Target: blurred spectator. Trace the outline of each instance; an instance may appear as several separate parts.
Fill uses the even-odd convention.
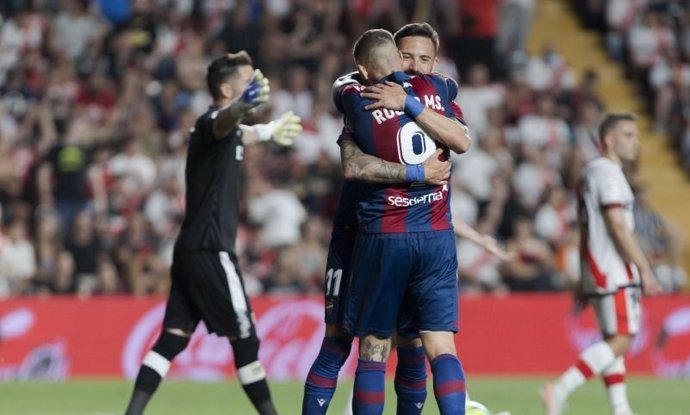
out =
[[[75,278],[75,265],[73,256],[68,251],[64,250],[58,253],[54,274],[50,284],[50,293],[59,294],[77,294],[77,282]]]
[[[134,212],[127,219],[126,226],[120,237],[115,249],[115,261],[119,273],[123,276],[129,291],[135,295],[142,295],[166,292],[168,282],[165,268],[161,264],[156,255],[156,241],[143,215],[138,212]]]
[[[251,221],[260,226],[260,241],[262,246],[268,248],[276,248],[288,246],[297,242],[300,237],[300,226],[306,218],[306,211],[293,192],[275,187],[267,180],[258,176],[249,179],[249,187],[252,191],[248,204],[248,215]]]
[[[52,278],[57,268],[58,257],[59,253],[62,249],[62,235],[60,231],[60,219],[58,214],[54,210],[48,209],[43,209],[36,212],[35,225],[35,251],[37,270],[29,292],[49,292],[52,284]]]
[[[683,243],[682,238],[677,229],[672,226],[655,211],[650,204],[648,191],[645,186],[638,183],[634,188],[635,198],[634,214],[635,218],[635,232],[639,240],[642,249],[654,270],[655,274],[659,280],[664,292],[676,292],[682,290],[687,283],[686,276],[681,265],[682,261]]]
[[[34,247],[28,236],[27,222],[22,218],[14,218],[9,220],[4,227],[4,231],[0,236],[0,298],[22,293],[25,289],[36,271],[36,264]]]
[[[474,137],[478,137],[482,135],[488,127],[489,120],[487,114],[489,109],[500,105],[503,95],[499,85],[491,83],[488,68],[482,64],[476,64],[471,66],[467,77],[468,81],[463,86],[458,95],[457,101],[463,110],[465,120],[470,127]]]
[[[301,286],[309,291],[318,292],[322,289],[324,272],[326,265],[326,259],[327,251],[324,245],[325,237],[325,230],[328,229],[320,218],[315,217],[311,217],[304,222],[302,226],[302,234],[300,240],[288,248],[282,253],[280,262],[284,269],[283,271],[289,273],[299,280]]]
[[[479,63],[485,66],[493,77],[498,71],[495,46],[498,33],[500,0],[450,0],[447,5],[447,32],[450,36],[444,42],[454,47],[447,49],[459,70],[461,78],[465,76],[473,65]]]
[[[119,277],[115,264],[108,257],[99,257],[96,275],[96,284],[92,287],[86,287],[90,290],[83,294],[89,295],[93,294],[100,295],[108,295],[121,294],[125,292],[122,282]]]
[[[103,28],[98,18],[89,12],[89,0],[63,0],[61,3],[61,10],[55,18],[53,22],[53,36],[51,36],[56,53],[63,53],[69,58],[73,60],[84,58],[88,48],[97,44],[99,38],[103,33]]]
[[[83,284],[90,285],[96,285],[96,276],[99,260],[105,253],[105,248],[96,230],[94,221],[91,215],[85,211],[77,213],[71,230],[65,244],[65,250],[71,254],[74,261],[75,273],[75,277],[78,287]]]
[[[510,58],[512,54],[520,54],[524,53],[526,43],[531,27],[532,17],[535,4],[535,0],[505,0],[500,6],[500,11],[499,30],[496,47],[496,51],[499,56],[506,58]],[[508,61],[516,59],[513,56],[513,59],[508,59]]]
[[[570,131],[565,121],[556,115],[556,106],[554,100],[550,95],[544,94],[537,99],[536,113],[523,116],[518,123],[519,137],[522,153],[525,155],[530,152],[535,151],[543,151],[547,159],[548,165],[556,170],[560,169],[565,158],[569,156],[571,149],[568,145],[570,141]]]
[[[553,42],[548,42],[543,46],[541,55],[531,57],[528,61],[525,75],[527,81],[532,89],[539,92],[554,92],[564,90],[569,90],[575,87],[576,78],[573,70],[564,59],[557,51]]]
[[[54,207],[60,215],[61,220],[69,227],[74,217],[77,213],[90,207],[101,212],[105,209],[105,196],[102,175],[97,166],[91,164],[92,152],[84,146],[82,132],[84,119],[75,119],[70,125],[69,129],[61,141],[50,150],[38,173],[38,180],[39,202],[42,206]]]
[[[552,281],[553,261],[553,254],[548,245],[534,234],[531,221],[526,217],[519,217],[514,223],[514,235],[506,243],[506,249],[517,254],[512,260],[506,262],[502,265],[505,282],[511,291],[551,291],[555,289]]]

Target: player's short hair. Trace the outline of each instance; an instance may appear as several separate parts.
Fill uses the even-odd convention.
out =
[[[249,65],[249,66],[253,65],[252,59],[246,51],[243,50],[236,53],[230,53],[222,55],[216,58],[208,65],[206,77],[208,87],[210,92],[214,99],[217,99],[220,95],[220,85],[236,74],[239,66]]]
[[[353,48],[353,55],[356,63],[360,64],[362,62],[371,60],[373,52],[380,47],[388,44],[395,45],[395,42],[391,33],[384,29],[371,29],[364,32],[356,41]]]
[[[397,46],[399,47],[402,39],[408,37],[425,37],[430,39],[433,43],[435,52],[438,53],[440,45],[440,39],[436,30],[428,23],[424,22],[420,23],[410,23],[405,25],[395,32],[394,37]]]
[[[638,117],[634,114],[629,112],[615,112],[609,113],[603,119],[599,128],[599,138],[602,143],[607,134],[613,130],[617,126],[619,122],[624,121],[636,121]]]

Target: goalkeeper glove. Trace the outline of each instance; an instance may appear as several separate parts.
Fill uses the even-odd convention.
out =
[[[240,97],[233,102],[231,109],[232,114],[239,117],[243,115],[255,107],[268,101],[270,94],[270,89],[268,80],[259,69],[255,69],[252,80],[245,89]]]
[[[280,145],[284,146],[288,146],[292,145],[295,137],[302,131],[301,123],[301,118],[293,113],[292,111],[288,111],[277,119],[266,124],[260,124],[253,126],[258,136],[258,140],[263,142],[271,140]]]

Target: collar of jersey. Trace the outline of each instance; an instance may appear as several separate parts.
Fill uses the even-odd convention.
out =
[[[395,71],[390,74],[378,82],[382,83],[386,81],[391,81],[399,84],[403,84],[403,82],[408,81],[410,80],[410,76],[404,72],[400,71]]]

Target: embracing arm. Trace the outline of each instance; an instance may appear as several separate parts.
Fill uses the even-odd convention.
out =
[[[386,81],[385,83],[368,86],[361,96],[376,101],[372,104],[368,105],[364,109],[371,110],[383,108],[404,111],[414,118],[424,131],[456,153],[461,154],[469,149],[471,141],[467,128],[455,118],[450,118],[427,107],[422,103],[406,93],[400,85],[394,82]]]
[[[389,162],[363,152],[353,140],[341,140],[340,144],[341,148],[341,160],[345,178],[349,180],[357,180],[385,184],[409,182],[407,175],[408,166],[401,164]],[[446,183],[450,173],[450,162],[437,160],[442,150],[439,149],[428,158],[422,165],[424,168],[424,182],[433,185],[441,185]]]
[[[471,139],[467,133],[468,130],[456,119],[447,117],[436,112],[425,106],[423,111],[417,116],[415,120],[424,130],[437,140],[448,147],[456,153],[461,154],[469,150],[471,143]]]

